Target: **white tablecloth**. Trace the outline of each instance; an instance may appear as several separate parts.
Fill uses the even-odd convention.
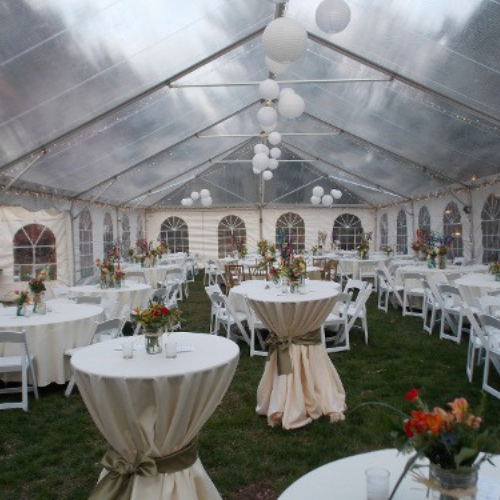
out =
[[[390,488],[391,492],[402,472],[410,455],[399,454],[394,448],[356,455],[329,463],[310,472],[296,481],[283,492],[278,500],[330,500],[335,499],[344,500],[365,500],[366,496],[366,483],[365,472],[368,467],[382,467],[390,470]],[[407,474],[395,494],[394,500],[427,500],[427,489],[422,485],[416,482]],[[482,481],[492,480],[500,481],[500,457],[496,455],[493,459],[496,467],[485,461],[480,468],[478,489],[480,493],[483,487]],[[423,473],[427,473],[429,469],[421,469]],[[480,498],[499,498],[484,496]]]
[[[75,286],[70,288],[70,296],[99,296],[103,299],[117,301],[117,309],[118,313],[125,305],[129,305],[132,311],[135,307],[143,308],[146,306],[151,295],[152,287],[146,284],[141,284],[125,281],[120,288],[115,288],[101,289],[99,285],[93,285]]]
[[[289,348],[292,365],[292,373],[279,375],[277,351],[273,352],[266,363],[264,372],[257,390],[257,413],[267,416],[269,425],[281,425],[286,429],[302,427],[323,415],[329,416],[331,421],[342,420],[345,407],[345,392],[339,376],[322,344],[306,345],[292,343]],[[333,282],[311,281],[306,282],[306,294],[281,293],[281,289],[264,282],[254,281],[231,289],[231,295],[246,294],[253,309],[262,322],[281,339],[297,337],[319,329],[334,306],[339,285]]]
[[[462,277],[456,280],[455,283],[458,288],[463,298],[470,307],[479,307],[478,298],[485,295],[490,291],[500,290],[500,282],[496,281],[494,275],[482,273],[484,274],[471,274]]]
[[[352,279],[360,279],[360,274],[361,266],[363,266],[363,272],[374,272],[375,269],[381,261],[385,261],[388,259],[383,257],[377,258],[362,259],[356,258],[342,258],[344,257],[338,259],[340,264],[345,272],[352,273]]]
[[[193,348],[192,352],[179,353],[175,359],[167,359],[164,354],[148,355],[142,348],[135,351],[133,359],[123,359],[121,350],[114,350],[122,345],[123,338],[93,345],[75,354],[72,359],[78,388],[96,425],[111,447],[126,460],[133,463],[138,453],[155,458],[167,456],[183,448],[196,437],[223,397],[233,377],[239,357],[239,349],[235,343],[224,338],[210,335],[183,333],[173,333],[170,338],[180,345]],[[160,474],[150,477],[134,476],[132,499],[149,500],[161,499],[178,500],[219,499],[220,496],[198,458],[191,467],[171,474]]]
[[[147,268],[139,266],[131,266],[124,269],[126,278],[128,272],[136,272],[138,271],[143,272],[147,283],[153,288],[158,288],[158,283],[162,283],[165,277],[166,272],[168,267],[165,265],[162,266],[156,266]]]
[[[97,305],[83,304],[77,305],[70,301],[58,299],[47,301],[47,306],[53,310],[44,315],[35,314],[29,317],[16,317],[16,307],[0,308],[0,331],[25,329],[29,352],[36,359],[34,364],[38,385],[43,387],[53,383],[63,384],[69,380],[71,376],[69,362],[64,355],[65,350],[86,344],[95,322],[100,320],[104,310]],[[19,346],[9,345],[7,349],[1,344],[0,351],[1,355],[15,355],[23,352]]]
[[[398,286],[403,284],[403,273],[420,273],[424,275],[424,277],[431,277],[439,281],[447,282],[446,276],[459,273],[462,274],[478,273],[487,272],[487,266],[480,264],[467,266],[449,265],[444,269],[433,268],[429,268],[426,261],[419,263],[401,267],[396,270],[395,278],[395,282]]]

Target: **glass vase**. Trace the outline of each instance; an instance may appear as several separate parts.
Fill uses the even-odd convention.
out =
[[[477,487],[478,474],[478,470],[470,468],[464,471],[458,470],[443,469],[438,465],[431,463],[429,475],[431,481],[435,487],[432,492],[432,499],[437,500],[475,500]]]
[[[433,258],[429,258],[427,262],[427,265],[429,269],[435,269],[436,267],[436,260]]]
[[[145,345],[145,349],[147,354],[157,354],[162,352],[162,347],[161,342],[162,334],[161,330],[149,328],[151,329],[145,329],[144,333]]]
[[[498,282],[500,282],[500,274],[496,274],[495,276],[495,280]]]
[[[438,263],[439,269],[446,269],[446,257],[443,255],[439,256],[438,257]]]
[[[25,306],[23,305],[17,305],[16,308],[16,316],[25,316],[26,310]]]

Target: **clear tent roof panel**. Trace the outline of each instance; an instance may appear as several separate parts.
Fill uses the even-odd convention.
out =
[[[9,139],[0,149],[0,164],[4,164],[97,116],[114,106],[187,69],[196,61],[200,61],[268,23],[273,13],[272,6],[259,1],[240,2],[191,0],[188,4],[154,1],[145,6],[129,0],[116,1],[110,4],[90,0],[86,2],[58,2],[32,4],[19,1],[21,14],[14,13],[18,31],[23,32],[30,31],[32,24],[38,24],[45,30],[40,40],[31,47],[20,47],[18,53],[11,48],[9,59],[0,61],[3,80],[8,91],[9,105],[3,109],[0,133]],[[7,16],[5,22],[9,24],[12,20]],[[36,23],[41,16],[45,21]],[[184,50],[171,50],[182,46]],[[2,28],[0,33],[10,33]]]

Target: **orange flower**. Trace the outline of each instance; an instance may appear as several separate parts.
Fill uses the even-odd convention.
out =
[[[448,403],[452,411],[452,413],[455,418],[457,422],[463,422],[465,416],[467,416],[469,411],[469,404],[465,398],[457,398],[452,402]]]

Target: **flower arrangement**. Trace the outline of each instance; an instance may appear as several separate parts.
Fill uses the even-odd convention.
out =
[[[44,281],[47,279],[48,275],[47,271],[44,269],[39,272],[35,278],[31,278],[28,283],[28,287],[33,294],[40,294],[46,291],[46,287]]]
[[[136,252],[132,249],[129,250],[129,256],[137,262],[139,262],[143,265],[154,265],[157,258],[168,252],[169,246],[167,243],[160,240],[158,244],[154,244],[151,240],[149,243],[146,239],[140,239],[136,241]]]
[[[12,301],[17,307],[21,307],[26,304],[26,305],[30,303],[29,293],[26,289],[26,291],[15,291],[12,296]]]
[[[117,283],[121,283],[125,278],[125,274],[123,270],[118,266],[115,266],[114,272],[113,274],[113,278],[116,284]]]
[[[239,238],[237,236],[234,240],[234,245],[235,249],[239,254],[244,259],[248,252],[246,244],[246,238],[243,236]]]
[[[106,259],[104,259],[110,262],[116,262],[120,260],[121,258],[121,248],[122,244],[120,240],[117,240],[113,241],[112,245],[107,252]]]
[[[378,405],[392,410],[401,417],[397,425],[394,435],[396,439],[396,447],[403,453],[414,453],[407,463],[403,473],[396,484],[390,498],[394,495],[405,474],[415,466],[416,460],[424,457],[428,459],[431,465],[431,475],[430,480],[421,475],[416,475],[416,479],[431,488],[446,492],[433,474],[437,471],[445,470],[451,473],[464,474],[475,472],[483,461],[488,459],[493,451],[493,441],[488,431],[481,429],[482,419],[471,411],[469,404],[465,398],[457,398],[447,404],[449,409],[438,407],[431,409],[423,402],[417,389],[412,389],[404,397],[414,408],[409,415],[398,409],[384,403],[374,402],[361,404],[357,408],[367,405]],[[479,459],[481,453],[485,454]]]
[[[437,256],[445,256],[450,248],[454,240],[454,237],[450,235],[441,235],[440,233],[436,233],[432,232],[429,238],[427,250],[428,258],[434,258]]]
[[[324,247],[326,243],[327,235],[328,237],[327,233],[321,230],[319,230],[318,233],[318,237],[317,239],[318,243],[318,247]]]
[[[289,261],[283,261],[280,267],[277,269],[273,267],[270,272],[272,278],[275,274],[280,277],[286,277],[292,281],[296,281],[306,274],[306,270],[307,266],[305,259],[301,256],[293,258]]]
[[[270,244],[267,239],[262,239],[257,242],[257,247],[259,252],[262,257],[265,257],[266,253],[268,252],[271,245]]]
[[[136,321],[140,323],[143,328],[165,331],[169,330],[171,326],[179,322],[181,311],[177,308],[169,308],[161,301],[156,301],[150,300],[147,308],[143,309],[138,308],[134,309]]]
[[[381,249],[385,254],[386,252],[387,257],[391,257],[389,256],[394,252],[393,247],[387,244],[381,247]]]
[[[500,261],[494,261],[489,263],[489,273],[495,275],[499,275],[500,273]]]
[[[362,259],[367,259],[369,255],[369,248],[370,250],[369,242],[372,238],[372,233],[370,232],[361,236],[360,242],[357,246],[358,256]]]
[[[102,261],[98,258],[95,262],[100,274],[99,278],[100,280],[100,284],[101,288],[109,288],[114,278],[115,267],[116,268],[120,267],[118,263],[116,263],[112,260],[105,259]]]

